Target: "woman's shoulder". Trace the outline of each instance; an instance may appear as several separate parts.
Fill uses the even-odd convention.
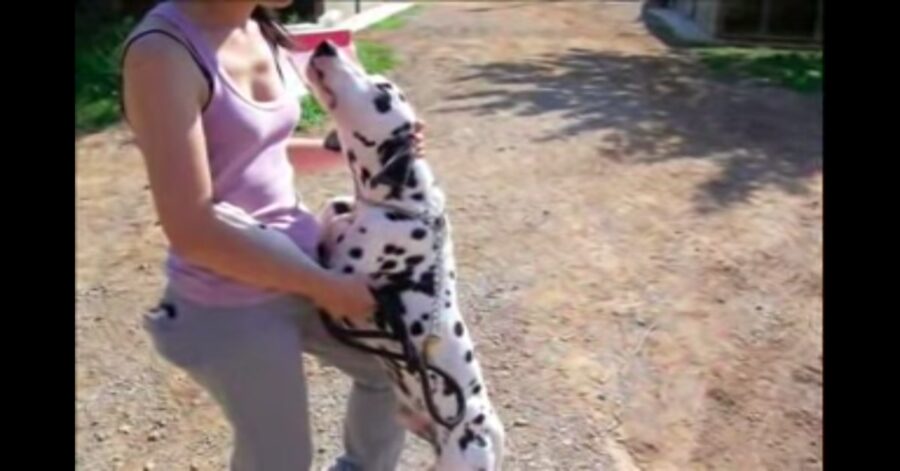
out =
[[[183,98],[197,96],[199,102],[205,105],[211,99],[212,89],[211,80],[206,69],[191,50],[189,45],[174,26],[161,19],[150,17],[144,19],[134,28],[124,46],[122,54],[122,76],[124,83],[134,83],[134,90],[154,90],[154,95],[169,94]]]
[[[181,32],[171,23],[160,16],[148,14],[143,17],[132,29],[125,39],[125,46],[140,40],[143,41],[144,38],[153,38],[160,36],[172,35],[180,39],[183,39]],[[158,31],[160,34],[150,34]]]
[[[194,68],[195,58],[188,46],[188,42],[179,29],[166,20],[155,15],[147,15],[131,30],[123,45],[123,64],[127,70],[129,64],[156,67]]]

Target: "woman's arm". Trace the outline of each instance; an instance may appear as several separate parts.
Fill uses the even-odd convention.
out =
[[[232,278],[263,287],[303,295],[336,314],[363,316],[371,313],[374,302],[363,281],[324,271],[300,250],[284,235],[276,231],[258,230],[252,235],[219,219],[213,209],[212,190],[205,139],[202,129],[201,107],[206,95],[205,80],[188,53],[164,36],[148,36],[131,46],[124,65],[125,101],[129,120],[143,154],[154,201],[163,229],[175,252],[191,262]]]
[[[330,150],[324,147],[322,139],[299,137],[293,137],[288,144],[288,154],[290,161],[294,168],[298,173],[312,173],[316,171],[335,167],[344,163],[345,161],[341,153]]]

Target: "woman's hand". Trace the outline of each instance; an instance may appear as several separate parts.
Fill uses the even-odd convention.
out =
[[[344,316],[359,323],[370,317],[375,311],[376,303],[365,281],[356,277],[343,275],[335,275],[329,274],[323,289],[319,290],[313,301],[320,307],[327,311],[329,315],[337,320]]]
[[[413,131],[413,140],[415,156],[418,158],[424,158],[425,154],[424,137],[424,131],[425,125],[423,121],[417,121],[414,126]]]

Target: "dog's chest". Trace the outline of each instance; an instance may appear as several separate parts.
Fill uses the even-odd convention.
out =
[[[449,416],[458,408],[456,395],[479,390],[481,379],[474,356],[472,342],[458,307],[456,272],[449,223],[445,219],[439,227],[380,208],[357,202],[357,206],[343,226],[332,233],[328,244],[332,269],[340,271],[349,266],[353,272],[367,277],[375,288],[397,283],[407,286],[399,292],[399,304],[395,306],[408,336],[417,351],[422,352],[427,338],[437,338],[438,346],[430,360],[456,383],[455,388],[439,373],[429,372],[429,393],[440,409]],[[426,410],[422,378],[401,362],[385,360],[385,364],[400,393],[401,401],[411,408],[422,412]],[[370,339],[364,341],[376,349],[401,354],[401,348],[397,341]],[[344,319],[344,327],[352,329],[387,329],[388,325],[375,318],[367,325],[354,325]]]

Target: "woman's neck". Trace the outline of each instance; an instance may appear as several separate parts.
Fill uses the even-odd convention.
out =
[[[253,11],[257,5],[254,1],[204,1],[176,0],[177,5],[198,24],[204,27],[214,29],[239,29],[247,27]]]

